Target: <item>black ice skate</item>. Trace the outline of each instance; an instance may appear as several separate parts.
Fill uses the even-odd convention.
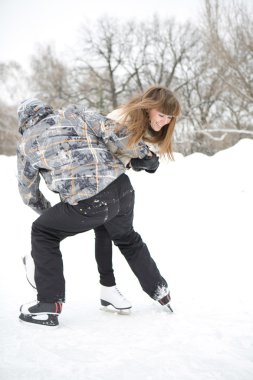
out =
[[[169,307],[168,308],[172,313],[173,311],[173,310],[170,305],[170,303],[169,303],[171,299],[170,294],[169,292],[168,294],[159,300],[157,301],[163,306]]]
[[[19,318],[21,321],[30,323],[37,324],[54,327],[59,325],[58,316],[62,310],[62,303],[60,302],[51,303],[37,302],[33,303],[27,304],[21,306],[20,309],[21,314],[20,314]]]

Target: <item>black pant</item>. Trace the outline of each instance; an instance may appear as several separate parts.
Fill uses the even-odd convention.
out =
[[[63,263],[60,248],[60,242],[65,238],[104,225],[111,239],[120,250],[138,279],[144,291],[155,299],[158,291],[162,287],[167,287],[167,283],[160,274],[158,269],[154,261],[151,257],[147,247],[142,240],[139,234],[135,232],[132,225],[133,219],[134,195],[134,191],[128,177],[123,173],[119,178],[112,183],[105,189],[95,196],[80,202],[75,206],[60,202],[48,210],[35,221],[32,226],[32,255],[35,265],[35,280],[38,293],[38,300],[45,302],[54,302],[60,300],[65,301],[65,280],[63,274]]]
[[[116,285],[116,282],[114,274],[112,259],[112,241],[109,234],[106,229],[104,225],[102,225],[94,229],[95,235],[95,256],[97,264],[98,271],[100,276],[100,281],[101,285],[108,286],[112,286]]]

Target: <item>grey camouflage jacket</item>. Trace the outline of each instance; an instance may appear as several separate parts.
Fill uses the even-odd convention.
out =
[[[95,112],[86,111],[80,106],[69,106],[66,110],[54,112],[40,121],[35,120],[35,124],[30,120],[23,133],[22,138],[17,147],[18,179],[19,192],[24,202],[40,214],[51,206],[39,189],[40,175],[42,175],[49,189],[59,194],[62,201],[74,205],[80,201],[95,195],[105,188],[125,171],[124,164],[112,153],[125,154],[130,157],[137,157],[142,158],[149,153],[148,148],[141,140],[134,150],[127,147],[128,139],[126,128],[119,129],[117,123]]]

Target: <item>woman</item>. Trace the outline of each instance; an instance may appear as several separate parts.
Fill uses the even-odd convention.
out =
[[[162,156],[166,156],[173,160],[172,143],[173,134],[177,119],[181,110],[180,104],[174,93],[168,89],[161,86],[152,86],[144,93],[134,98],[124,105],[110,113],[107,117],[116,121],[121,125],[127,126],[131,137],[128,144],[134,146],[141,140],[147,143],[150,149]],[[103,225],[94,229],[95,233],[95,255],[100,276],[100,285],[101,283],[100,297],[102,305],[111,305],[117,309],[131,308],[129,301],[118,291],[114,275],[112,261],[112,242],[106,229]],[[146,168],[139,165],[140,161],[137,159],[131,159],[131,157],[120,154],[120,151],[114,150],[117,157],[124,163],[127,168],[131,167],[135,170],[140,170]],[[150,173],[154,173],[156,169],[146,171]],[[126,260],[131,264],[125,255]],[[168,300],[163,301],[165,304]]]

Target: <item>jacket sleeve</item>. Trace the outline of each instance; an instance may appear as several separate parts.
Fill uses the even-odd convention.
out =
[[[120,152],[116,146],[115,153],[115,154],[119,160],[123,163],[126,168],[129,168],[129,165],[132,157],[121,153]],[[112,120],[121,124],[122,119],[122,115],[121,114],[120,109],[116,109],[114,110],[108,114],[107,115],[106,117]]]
[[[47,209],[51,207],[50,203],[44,196],[39,189],[40,177],[39,170],[33,167],[27,157],[21,153],[20,149],[18,147],[17,152],[17,158],[18,180],[18,186],[21,197],[24,203],[30,207],[39,214],[41,214]]]
[[[92,113],[92,114],[88,116],[85,113],[85,120],[92,130],[95,135],[103,140],[106,145],[110,147],[109,142],[117,147],[117,154],[127,156],[131,158],[143,158],[150,153],[148,146],[141,140],[133,147],[128,147],[129,135],[126,127],[121,127],[123,126],[113,120],[96,113]]]

